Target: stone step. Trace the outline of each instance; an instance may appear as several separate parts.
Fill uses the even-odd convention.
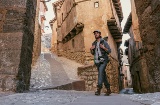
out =
[[[61,90],[72,90],[81,91],[85,91],[85,81],[83,80],[79,80],[81,81],[76,81],[71,83],[60,86],[55,87],[54,89]]]
[[[85,87],[85,81],[83,80],[78,80],[80,81],[76,81],[69,83],[58,86],[53,87],[51,86],[45,87],[34,89],[30,89],[30,91],[44,90],[55,90],[53,89],[58,90],[70,90],[81,91],[85,91],[86,90]]]

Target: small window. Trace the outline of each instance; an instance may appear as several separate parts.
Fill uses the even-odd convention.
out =
[[[94,2],[94,7],[97,8],[99,7],[99,2]]]
[[[74,49],[75,45],[75,42],[73,38],[72,42],[72,46]]]

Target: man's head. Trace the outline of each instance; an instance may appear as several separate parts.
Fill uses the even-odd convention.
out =
[[[95,39],[97,39],[101,38],[101,32],[98,30],[96,30],[93,32],[95,36]]]

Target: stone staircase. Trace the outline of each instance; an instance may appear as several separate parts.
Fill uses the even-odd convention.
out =
[[[40,57],[38,59],[35,65],[32,67],[30,84],[30,90],[37,90],[41,89],[45,90],[50,89],[67,90],[71,90],[84,91],[85,89],[85,83],[84,81],[79,79],[77,75],[77,68],[82,65],[79,64],[75,62],[62,57],[60,57],[60,58],[53,54],[49,53],[42,53]]]

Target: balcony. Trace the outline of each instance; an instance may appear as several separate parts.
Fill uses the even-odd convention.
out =
[[[122,41],[122,37],[123,35],[122,34],[121,27],[119,27],[116,21],[116,19],[109,19],[108,21],[107,19],[107,24],[111,34],[113,38],[114,38],[117,43],[121,43]]]
[[[62,39],[62,42],[65,43],[72,39],[73,38],[81,32],[83,31],[84,25],[85,24],[78,22],[80,23],[77,23],[73,29]]]
[[[115,8],[117,14],[119,18],[120,23],[123,19],[123,16],[121,3],[120,0],[112,0],[113,2],[113,4]]]

